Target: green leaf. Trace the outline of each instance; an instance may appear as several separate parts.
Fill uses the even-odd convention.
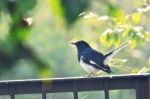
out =
[[[122,18],[120,17],[124,16],[124,12],[120,7],[115,4],[112,4],[112,3],[108,5],[108,10],[107,11],[108,15],[116,18]]]
[[[40,78],[47,78],[52,76],[52,70],[51,72],[50,68],[42,68],[40,69],[39,70],[39,74]]]
[[[127,37],[130,31],[130,29],[129,28],[125,28],[123,32],[122,31],[122,36],[125,37]]]
[[[52,10],[55,14],[64,18],[68,26],[72,24],[78,19],[80,14],[85,11],[86,11],[86,10],[88,7],[90,3],[90,1],[88,0],[48,0],[48,3]]]
[[[25,13],[30,11],[36,6],[37,2],[37,0],[18,0],[15,2],[18,2],[18,9],[21,13]]]
[[[112,29],[108,29],[104,31],[100,37],[100,42],[106,46],[109,47],[112,45],[114,40],[113,39],[112,31],[113,33]]]
[[[6,1],[7,9],[11,15],[17,14],[18,15],[24,15],[28,13],[28,12],[32,12],[31,11],[35,6],[37,4],[37,0],[8,0]]]
[[[119,34],[119,33],[115,32],[116,33],[113,33],[114,38],[113,36],[114,41],[114,45],[117,47],[119,47],[119,46],[121,42],[121,38]]]
[[[61,3],[64,10],[64,16],[66,20],[68,25],[74,23],[77,19],[78,17],[79,19],[78,15],[79,17],[79,14],[85,11],[86,11],[87,7],[88,8],[90,1],[88,0],[61,0]]]
[[[110,33],[108,33],[106,37],[107,42],[106,40],[107,43],[106,46],[109,47],[113,44],[114,38],[113,40],[113,35]]]

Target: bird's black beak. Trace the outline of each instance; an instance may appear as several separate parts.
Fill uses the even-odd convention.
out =
[[[69,43],[75,45],[75,43],[71,42],[73,43]]]

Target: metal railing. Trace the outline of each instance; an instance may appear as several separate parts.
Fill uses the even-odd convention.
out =
[[[42,99],[47,99],[46,94],[47,96],[47,93],[69,92],[72,92],[73,96],[73,99],[78,99],[78,94],[79,92],[88,91],[99,91],[103,90],[104,91],[105,99],[109,99],[109,90],[129,89],[131,89],[135,90],[135,98],[138,99],[150,99],[150,75],[146,74],[148,75],[124,75],[120,76],[104,77],[85,78],[79,77],[67,78],[63,78],[45,79],[23,80],[5,81],[0,81],[0,95],[9,95],[10,97],[10,99],[15,99],[15,95],[22,94],[30,94],[37,93],[41,94]]]

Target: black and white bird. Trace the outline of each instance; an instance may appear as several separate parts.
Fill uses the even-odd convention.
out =
[[[94,49],[86,42],[82,40],[80,41],[78,41],[74,43],[70,43],[76,46],[78,54],[78,60],[83,69],[87,72],[90,73],[89,77],[92,76],[93,76],[98,72],[101,70],[110,74],[111,73],[112,73],[111,69],[110,68],[107,63],[108,63],[108,62],[110,58],[110,56],[114,55],[117,52],[121,49],[125,47],[130,43],[128,42],[126,42],[121,45],[117,48],[105,54],[103,54],[99,52]]]

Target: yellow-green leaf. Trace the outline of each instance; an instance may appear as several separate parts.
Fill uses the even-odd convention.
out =
[[[63,11],[61,7],[61,0],[47,0],[47,1],[49,5],[50,9],[52,9],[52,10],[56,15],[61,16],[62,16],[62,12],[63,14],[62,10]]]
[[[138,74],[145,73],[149,71],[150,70],[146,67],[142,67],[138,72]]]
[[[121,43],[121,39],[119,37],[118,40],[115,41],[115,46],[116,48],[119,47]]]
[[[111,34],[109,33],[105,34],[102,34],[100,37],[100,42],[106,46],[109,47],[113,44],[113,38]]]
[[[130,30],[127,28],[123,30],[125,31],[122,32],[122,36],[125,37],[128,35]]]
[[[131,41],[130,47],[132,48],[135,48],[137,45],[137,43],[135,39],[134,39],[132,40]]]
[[[132,14],[132,19],[134,24],[138,24],[140,22],[141,14],[142,13],[136,12]]]
[[[107,43],[106,42],[106,35],[102,34],[100,37],[100,42],[103,44]]]

